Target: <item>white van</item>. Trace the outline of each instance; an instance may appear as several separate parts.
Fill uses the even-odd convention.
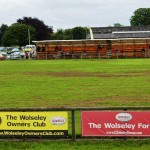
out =
[[[36,46],[34,45],[26,45],[24,51],[26,52],[27,51],[28,52],[34,50],[36,51]]]
[[[37,54],[36,50],[36,46],[34,45],[26,45],[24,49],[25,53],[29,53],[29,58],[36,58]]]

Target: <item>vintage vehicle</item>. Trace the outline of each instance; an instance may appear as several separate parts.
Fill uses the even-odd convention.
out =
[[[7,59],[7,52],[3,51],[0,51],[0,54],[3,55],[4,59]]]
[[[34,45],[26,45],[24,49],[25,53],[26,53],[30,54],[27,56],[30,58],[36,58],[37,57],[36,46]]]
[[[0,52],[0,60],[4,60],[5,58]]]
[[[21,57],[20,52],[18,48],[15,48],[11,50],[10,55],[10,59],[21,59]]]
[[[25,53],[27,51],[28,52],[34,50],[36,50],[36,46],[34,45],[26,45],[24,49]]]
[[[0,47],[0,51],[4,51],[7,50],[6,47]]]

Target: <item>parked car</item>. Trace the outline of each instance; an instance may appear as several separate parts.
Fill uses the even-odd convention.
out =
[[[25,52],[23,50],[21,53],[20,51],[21,58],[24,58],[25,56]]]
[[[4,59],[7,59],[7,52],[1,51],[0,50],[0,54],[3,55]]]
[[[3,55],[0,53],[0,60],[4,60],[5,59]]]
[[[36,51],[36,46],[34,45],[26,45],[24,49],[25,53],[27,50],[27,52],[32,51]]]
[[[11,50],[10,55],[10,59],[21,59],[21,57],[20,52],[18,48],[15,48]]]
[[[0,51],[3,51],[8,50],[4,47],[0,47]]]
[[[11,53],[14,52],[19,52],[21,51],[17,48],[13,48],[11,51]]]
[[[26,59],[35,58],[37,57],[36,46],[34,45],[26,45],[24,49],[24,51],[26,54]]]
[[[5,59],[10,59],[10,54],[7,54],[7,58]]]

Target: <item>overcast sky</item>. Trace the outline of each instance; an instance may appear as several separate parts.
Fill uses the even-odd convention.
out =
[[[25,16],[31,17],[35,17],[41,20],[43,20],[46,25],[51,26],[52,26],[55,30],[60,28],[64,29],[71,28],[78,26],[102,27],[112,25],[115,23],[119,23],[125,26],[129,26],[130,24],[130,18],[133,14],[134,11],[139,8],[146,8],[150,7],[150,0],[0,0],[0,26],[3,22],[3,24],[12,25],[10,24],[15,23],[18,18],[22,18]]]

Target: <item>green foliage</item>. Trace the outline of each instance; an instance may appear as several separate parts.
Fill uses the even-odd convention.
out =
[[[51,39],[51,35],[53,32],[53,31],[52,27],[50,27],[46,25],[45,24],[42,20],[40,20],[37,18],[27,17],[23,17],[23,19],[18,19],[17,22],[20,23],[21,23],[32,26],[33,27],[36,29],[36,40],[47,40]]]
[[[1,44],[1,40],[4,34],[8,27],[7,25],[3,24],[2,24],[0,28],[0,46]]]
[[[86,29],[82,27],[76,27],[72,29],[73,39],[86,39]]]
[[[62,29],[58,29],[57,32],[52,34],[52,39],[55,40],[64,40],[64,30]]]
[[[124,26],[119,23],[114,23],[114,27],[122,27]]]
[[[150,25],[150,8],[141,8],[137,9],[134,13],[132,17],[131,15],[130,22],[131,26],[137,26],[146,25]]]
[[[125,26],[119,23],[115,23],[112,25],[108,25],[108,27],[122,27]]]
[[[64,32],[64,40],[69,40],[73,39],[72,30],[73,29],[65,29]]]
[[[15,23],[17,24],[13,24],[10,26],[8,28],[4,34],[2,38],[2,44],[5,46],[22,46],[27,45],[29,40],[28,37],[28,30],[30,30],[30,37],[31,41],[35,39],[35,29],[31,26],[30,26],[23,24]]]
[[[86,39],[86,33],[88,29],[84,27],[74,27],[76,28],[68,29],[64,29],[66,30],[60,29],[58,29],[57,32],[52,34],[52,39],[55,40],[65,40],[80,39]]]
[[[72,29],[68,29],[62,30],[64,29],[58,29],[57,32],[52,34],[52,39],[55,40],[71,40],[72,38]]]

